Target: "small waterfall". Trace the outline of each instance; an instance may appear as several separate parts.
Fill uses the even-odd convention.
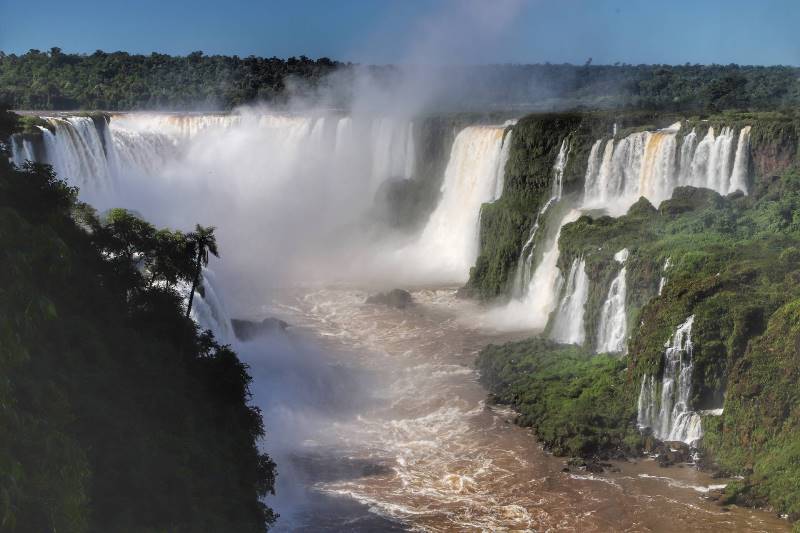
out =
[[[561,343],[583,345],[585,338],[584,317],[585,307],[588,297],[589,282],[585,269],[585,260],[581,258],[575,258],[572,263],[564,290],[564,295],[557,310],[550,335],[551,339]]]
[[[544,237],[542,255],[529,281],[525,286],[520,297],[514,298],[503,307],[494,309],[484,314],[485,324],[503,330],[544,329],[551,314],[556,309],[564,280],[558,267],[558,261],[560,254],[558,243],[563,226],[578,219],[581,213],[578,209],[565,209],[561,212],[551,213],[559,216],[550,220],[555,223],[549,228],[557,228],[554,235],[552,229]]]
[[[26,161],[36,161],[33,145],[30,140],[26,139],[21,135],[12,135],[10,140],[11,156],[11,162],[20,169]]]
[[[666,275],[666,271],[670,268],[671,264],[671,258],[667,258],[662,268],[662,275],[660,279],[658,291],[658,295],[661,296],[667,280]]]
[[[541,225],[542,216],[545,216],[550,207],[558,200],[556,197],[551,197],[538,212],[530,231],[529,236],[522,248],[517,264],[513,290],[513,295],[517,297],[523,297],[526,291],[532,275],[532,270],[535,248],[535,239]]]
[[[440,279],[452,282],[464,282],[479,252],[479,220],[481,204],[494,200],[498,185],[504,172],[503,155],[504,128],[495,126],[472,126],[463,129],[455,138],[441,189],[442,197],[427,223],[417,243],[412,246],[414,250]]]
[[[561,200],[563,193],[563,176],[568,161],[570,148],[569,143],[569,137],[563,139],[557,156],[553,166],[553,179],[551,196],[538,212],[530,231],[528,238],[524,244],[518,260],[512,290],[512,296],[522,297],[526,292],[532,276],[532,269],[535,250],[535,239],[540,227],[540,222],[552,205]]]
[[[597,353],[616,352],[624,352],[627,333],[626,296],[627,298],[626,277],[627,271],[625,266],[629,253],[627,249],[623,249],[615,254],[614,259],[622,265],[618,274],[612,282],[606,299],[602,307],[597,335],[596,348]]]
[[[733,169],[730,181],[729,192],[734,192],[739,189],[746,194],[748,190],[747,186],[750,168],[750,150],[749,152],[751,126],[746,126],[740,131],[734,161]]]
[[[676,329],[674,336],[666,341],[663,363],[663,373],[660,398],[657,396],[655,376],[644,375],[638,401],[638,414],[637,418],[640,428],[651,428],[655,437],[663,441],[680,441],[694,446],[703,436],[701,416],[689,408],[691,393],[693,362],[693,345],[691,339],[691,334],[694,318],[693,314]],[[658,397],[659,407],[655,406]]]
[[[235,337],[229,315],[222,299],[216,290],[216,279],[213,271],[204,266],[202,281],[202,296],[199,290],[195,292],[191,314],[191,318],[204,330],[211,330],[218,344],[235,344]],[[185,288],[186,299],[188,302],[188,293],[190,288],[187,284]]]
[[[498,200],[502,195],[505,179],[505,168],[509,159],[511,142],[511,137],[513,132],[509,131],[505,136],[502,143],[501,153],[499,158],[496,172],[498,177],[492,201]]]
[[[569,147],[568,138],[566,138],[562,141],[553,169],[553,187],[552,196],[558,200],[562,198],[563,194],[563,177],[568,158],[568,153]]]

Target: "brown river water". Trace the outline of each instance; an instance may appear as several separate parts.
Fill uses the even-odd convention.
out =
[[[278,530],[321,531],[664,531],[789,531],[789,524],[771,513],[732,506],[723,507],[705,498],[708,491],[725,484],[689,466],[662,469],[651,458],[617,464],[621,472],[590,476],[562,472],[565,460],[545,453],[530,430],[512,425],[513,412],[486,406],[486,392],[478,382],[473,360],[483,346],[526,336],[486,332],[474,327],[475,305],[455,298],[455,290],[415,290],[415,306],[403,310],[363,303],[367,292],[344,288],[285,293],[257,312],[279,316],[291,324],[289,335],[317,345],[322,358],[336,372],[293,379],[271,376],[303,398],[316,393],[319,404],[339,398],[304,412],[265,411],[268,433],[266,448],[283,447],[272,453],[279,465],[279,482],[275,505],[282,516],[276,526]],[[259,401],[259,355],[248,356],[255,375],[255,398]]]

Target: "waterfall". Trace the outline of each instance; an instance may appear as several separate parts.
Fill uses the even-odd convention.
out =
[[[511,142],[511,137],[513,132],[509,131],[505,136],[502,142],[502,147],[496,170],[497,176],[495,191],[493,196],[492,201],[498,200],[502,195],[505,179],[505,168],[509,159]]]
[[[460,131],[454,141],[441,188],[441,199],[429,219],[418,241],[412,245],[412,250],[441,281],[464,282],[479,252],[479,218],[481,205],[494,199],[504,171],[503,150],[504,127],[494,126],[471,126]]]
[[[49,122],[55,127],[55,133],[46,129],[42,129],[46,158],[45,162],[53,166],[58,175],[68,180],[73,184],[83,187],[102,190],[108,186],[111,179],[109,160],[106,154],[101,133],[92,119],[87,117],[68,117],[64,118],[48,118]]]
[[[750,167],[750,152],[749,150],[751,126],[746,126],[740,131],[735,155],[733,169],[730,181],[729,192],[733,192],[737,190],[747,193],[748,191],[747,185]]]
[[[585,338],[584,317],[585,307],[588,297],[589,282],[585,269],[585,260],[581,258],[575,258],[572,263],[564,289],[564,295],[559,305],[553,322],[553,326],[550,334],[551,340],[562,343],[583,345]]]
[[[541,226],[542,217],[545,216],[550,207],[558,200],[556,197],[551,197],[538,212],[530,231],[528,238],[524,244],[519,257],[516,270],[513,289],[513,295],[517,297],[524,296],[531,278],[535,248],[535,239]]]
[[[563,177],[568,158],[568,151],[569,147],[568,138],[566,138],[562,141],[553,169],[553,190],[551,196],[557,199],[561,199],[563,195]]]
[[[671,258],[667,258],[662,268],[662,275],[660,279],[658,291],[658,295],[661,296],[667,280],[665,273],[670,268],[671,264]]]
[[[195,291],[191,313],[191,318],[204,330],[211,330],[218,344],[235,344],[235,339],[230,318],[223,300],[216,289],[216,278],[214,272],[207,267],[203,267],[202,285],[202,291]],[[186,302],[188,303],[188,294],[191,287],[187,283],[184,288]]]
[[[531,280],[534,255],[535,251],[535,239],[540,227],[540,222],[552,205],[561,200],[563,193],[563,176],[569,157],[569,137],[563,139],[553,166],[553,179],[551,196],[538,212],[518,259],[512,289],[512,295],[519,298],[524,296]]]
[[[20,169],[24,165],[25,161],[36,161],[33,145],[30,140],[26,139],[21,135],[13,135],[10,140],[11,154],[11,162]]]
[[[651,132],[646,131],[633,133],[622,139],[597,140],[590,153],[584,189],[584,203],[586,207],[607,209],[613,214],[622,214],[642,195],[656,205],[671,197],[673,190],[681,184],[712,189],[724,195],[739,189],[746,193],[750,167],[750,127],[746,125],[737,135],[731,127],[723,127],[718,134],[711,126],[705,137],[697,143],[697,134],[694,129],[684,137],[679,148],[677,138],[682,124],[676,123],[667,128]]]
[[[655,376],[644,375],[638,401],[638,413],[637,420],[640,428],[651,428],[655,437],[663,441],[680,441],[694,446],[703,436],[701,416],[689,408],[691,393],[693,362],[693,345],[691,339],[691,333],[694,319],[693,315],[678,327],[672,338],[667,340],[663,359],[663,372],[660,399],[657,394]],[[656,408],[657,397],[660,402]]]
[[[161,174],[168,163],[174,163],[187,156],[200,139],[225,136],[235,143],[250,142],[258,144],[278,153],[279,157],[272,158],[270,172],[279,175],[290,175],[315,161],[325,160],[328,168],[346,168],[349,173],[370,175],[367,194],[373,194],[384,181],[392,177],[409,178],[413,176],[415,161],[413,125],[410,121],[391,117],[345,117],[334,120],[327,116],[310,116],[267,113],[236,115],[189,115],[145,113],[111,115],[107,127],[102,127],[90,117],[46,117],[56,131],[42,130],[45,163],[51,164],[59,175],[88,194],[101,192],[115,182],[135,176],[155,176]],[[33,160],[33,148],[23,140],[16,140],[12,145],[12,160],[19,165],[27,158]]]
[[[626,276],[627,272],[625,264],[629,255],[628,249],[623,249],[615,254],[614,258],[622,267],[610,286],[607,297],[602,307],[597,334],[596,349],[597,353],[614,352],[624,352],[625,344],[627,333],[626,299],[627,295],[626,282]]]
[[[493,309],[483,315],[484,324],[493,328],[507,330],[544,329],[551,314],[556,308],[564,281],[557,264],[560,254],[558,243],[563,226],[578,219],[581,213],[579,209],[564,209],[560,212],[550,213],[557,218],[550,218],[553,223],[550,227],[549,234],[545,234],[540,244],[544,246],[540,259],[528,282],[524,287],[521,296],[511,299],[505,306]]]

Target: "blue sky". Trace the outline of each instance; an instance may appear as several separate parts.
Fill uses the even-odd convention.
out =
[[[582,63],[591,56],[595,63],[681,63],[800,64],[800,0],[391,0],[266,0],[256,1],[234,0],[74,0],[0,1],[0,50],[16,53],[59,46],[66,51],[90,53],[97,49],[149,53],[155,51],[176,54],[199,50],[209,53],[287,57],[293,55],[322,56],[365,63],[498,63],[567,62]]]

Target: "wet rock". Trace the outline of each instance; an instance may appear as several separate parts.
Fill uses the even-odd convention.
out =
[[[278,331],[283,331],[287,329],[288,325],[285,321],[272,317],[268,317],[260,322],[241,319],[232,319],[231,322],[234,332],[237,338],[242,341],[249,340]]]
[[[394,289],[384,293],[379,293],[369,296],[364,303],[371,304],[378,304],[400,309],[404,309],[414,303],[410,292],[400,289]]]
[[[677,443],[672,442],[668,443],[665,443],[657,449],[658,454],[657,459],[659,466],[664,467],[672,466],[687,462],[691,460],[691,455],[689,447],[682,443]]]
[[[592,461],[586,464],[585,469],[587,473],[596,474],[601,474],[605,471],[601,463]]]

